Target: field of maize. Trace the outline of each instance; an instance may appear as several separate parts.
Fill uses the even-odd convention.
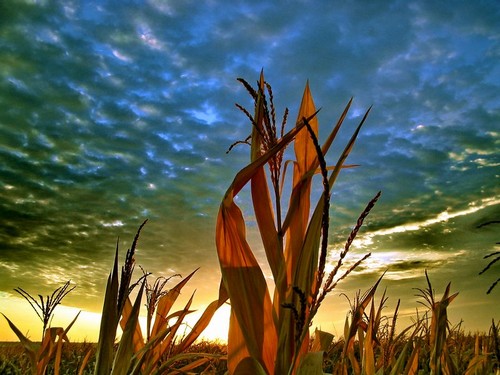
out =
[[[218,298],[211,303],[187,333],[182,329],[187,315],[191,313],[192,297],[182,309],[173,308],[178,296],[196,271],[185,277],[172,288],[165,288],[169,279],[161,278],[152,281],[148,273],[134,277],[135,253],[143,223],[140,227],[120,270],[118,246],[104,296],[98,343],[68,343],[67,335],[78,315],[68,327],[50,327],[50,320],[55,308],[72,289],[68,283],[54,291],[52,295],[37,299],[21,288],[16,289],[34,308],[43,324],[42,343],[35,343],[24,336],[10,317],[3,315],[19,339],[19,344],[0,345],[0,374],[187,374],[194,373],[217,374],[450,374],[500,374],[499,322],[492,320],[489,332],[473,334],[465,333],[460,326],[450,326],[447,316],[447,308],[457,295],[448,284],[441,296],[437,296],[426,273],[427,284],[417,289],[424,310],[413,318],[413,324],[407,327],[397,327],[398,307],[389,315],[383,313],[387,299],[384,293],[375,293],[383,275],[363,293],[355,292],[350,296],[351,310],[347,316],[342,337],[336,338],[330,333],[311,329],[314,319],[325,298],[362,263],[371,261],[369,252],[347,267],[344,262],[354,240],[381,194],[377,192],[361,213],[331,271],[327,271],[331,192],[342,169],[356,167],[345,162],[369,113],[368,109],[333,166],[326,163],[326,156],[351,106],[351,99],[324,142],[320,145],[316,107],[307,84],[295,125],[287,132],[288,109],[277,124],[272,90],[262,73],[255,88],[244,80],[239,79],[254,100],[252,112],[237,104],[252,124],[249,138],[235,143],[231,148],[243,143],[250,145],[250,163],[237,173],[222,199],[217,217],[215,240],[222,275]],[[271,288],[247,239],[245,218],[234,198],[245,186],[249,186],[253,210],[272,277]],[[227,302],[232,307],[226,345],[197,341],[217,310]],[[318,200],[313,200],[313,179],[320,182],[322,192]],[[285,148],[293,145],[295,160],[285,160]],[[139,326],[139,315],[145,302],[146,328]],[[118,325],[124,332],[117,341]]]

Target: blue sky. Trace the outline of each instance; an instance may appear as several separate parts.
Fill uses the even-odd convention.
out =
[[[332,196],[332,263],[361,210],[379,189],[383,196],[368,219],[353,254],[372,251],[372,259],[333,294],[319,318],[325,330],[337,327],[330,315],[342,320],[349,306],[338,294],[368,288],[386,268],[385,282],[393,304],[399,297],[408,313],[417,307],[414,288],[424,287],[424,269],[428,271],[438,294],[452,280],[452,289],[460,292],[451,309],[456,324],[463,317],[466,327],[485,330],[498,312],[493,309],[500,287],[487,297],[485,292],[498,275],[498,266],[479,277],[478,273],[487,263],[482,257],[498,249],[498,223],[479,228],[479,224],[500,218],[499,202],[500,38],[500,7],[495,1],[453,2],[409,1],[340,2],[170,1],[144,1],[5,1],[0,6],[0,291],[3,306],[13,306],[16,296],[12,289],[19,286],[35,294],[47,294],[70,278],[78,287],[64,300],[68,306],[96,312],[101,308],[105,280],[110,269],[117,238],[124,253],[143,219],[149,219],[140,241],[137,263],[157,275],[186,274],[201,266],[191,285],[201,306],[216,297],[220,275],[214,242],[217,208],[235,173],[249,161],[249,148],[243,145],[226,154],[229,145],[248,136],[250,125],[235,103],[251,108],[251,99],[236,77],[255,83],[262,68],[272,86],[279,117],[288,106],[291,120],[295,118],[305,84],[308,80],[319,111],[320,135],[326,136],[351,96],[355,99],[336,148],[340,150],[368,106],[374,106],[348,161],[361,167],[343,172]],[[237,199],[249,220],[249,236],[258,254],[262,255],[244,191]]]

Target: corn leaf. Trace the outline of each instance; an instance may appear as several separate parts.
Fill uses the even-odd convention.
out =
[[[62,330],[62,328],[58,331],[59,335],[59,339],[57,343],[57,348],[54,365],[54,375],[58,375],[60,370],[60,365],[62,357],[62,347],[63,341],[65,341],[69,342],[69,340],[67,336],[67,334],[73,325],[76,321],[81,311],[79,311],[75,317],[70,323],[67,327],[66,329]]]
[[[122,317],[120,321],[120,327],[125,331],[126,324],[130,318],[133,313],[133,305],[128,296],[123,307],[122,313]],[[133,337],[133,344],[135,353],[142,349],[144,346],[144,340],[141,329],[139,324],[136,324],[135,331]]]
[[[218,354],[202,353],[184,353],[177,355],[166,360],[162,362],[161,366],[155,372],[155,374],[181,374],[188,373],[182,371],[189,371],[192,365],[187,365],[181,369],[177,369],[172,371],[173,372],[168,372],[168,369],[175,363],[180,361],[191,360],[201,357],[203,361],[211,360],[216,359],[222,359],[225,357]],[[181,370],[185,368],[188,370]],[[193,363],[197,363],[196,361]]]
[[[62,335],[63,329],[59,327],[50,327],[45,330],[45,333],[38,353],[37,374],[43,374],[56,349],[55,341],[57,337]]]
[[[303,356],[298,367],[296,374],[299,375],[323,375],[323,367],[324,351],[317,351],[315,352],[309,352]]]
[[[131,372],[131,374],[137,374],[141,372],[145,374],[149,374],[157,365],[158,361],[162,355],[161,346],[162,342],[167,335],[171,332],[171,326],[166,326],[163,330],[159,332],[156,336],[150,337],[141,350],[134,354],[134,358],[136,359],[134,367]]]
[[[57,340],[56,345],[56,351],[54,361],[54,375],[59,375],[60,369],[61,360],[62,356],[62,352],[63,336],[60,336],[59,340]]]
[[[111,370],[114,356],[113,349],[118,321],[117,307],[118,289],[119,285],[118,280],[118,244],[116,250],[113,269],[108,278],[103,306],[97,351],[96,352],[96,362],[94,372],[95,375],[105,374],[109,374]]]
[[[189,310],[193,300],[194,292],[183,309],[172,314],[165,318],[166,323],[167,322],[176,317],[176,322],[172,325],[165,324],[162,330],[155,336],[150,338],[140,353],[135,354],[144,365],[145,369],[142,373],[150,373],[156,367],[162,356],[168,355],[173,356],[177,355],[182,351],[180,346],[174,347],[174,343],[177,338],[176,334],[178,330],[184,322],[184,317],[193,311]],[[133,372],[135,374],[135,368]]]
[[[233,309],[231,309],[230,316],[230,322],[229,326],[228,335],[227,351],[228,353],[227,360],[228,374],[234,374],[238,365],[242,361],[246,358],[250,356],[249,350],[245,344],[245,338],[243,335],[240,325],[239,325]]]
[[[246,329],[242,330],[244,340],[239,345],[246,346],[251,356],[260,362],[270,372],[273,367],[277,343],[276,329],[274,327],[273,308],[265,278],[246,240],[244,219],[238,207],[232,202],[228,205],[222,204],[218,215],[216,240],[224,283],[229,296],[236,319],[232,320],[230,324],[237,324]],[[238,335],[234,337],[229,336],[227,341],[239,339]]]
[[[182,367],[175,370],[175,372],[180,374],[184,374],[195,369],[200,366],[204,365],[212,360],[212,358],[208,357],[203,357],[201,358],[195,359],[190,362],[186,365]],[[197,355],[203,355],[201,353]]]
[[[233,374],[236,375],[266,375],[270,373],[266,372],[260,363],[252,357],[246,357],[239,362]]]
[[[176,336],[177,332],[182,325],[185,324],[184,320],[187,315],[193,312],[190,308],[194,297],[194,293],[193,293],[183,309],[178,312],[178,316],[175,322],[171,327],[171,331],[164,341],[161,345],[163,350],[161,351],[164,353],[166,348],[172,346],[177,337]],[[172,350],[172,354],[179,354],[181,351],[179,345]]]
[[[377,281],[368,292],[364,295],[362,299],[359,300],[355,309],[353,312],[352,322],[349,333],[345,340],[353,341],[358,328],[364,323],[362,319],[365,310],[368,305],[372,299],[380,282],[385,274],[385,271]]]
[[[214,301],[210,303],[204,311],[202,315],[179,345],[179,351],[181,352],[188,348],[199,336],[204,330],[207,327],[216,311],[228,300],[228,296],[227,292],[222,283],[221,283],[219,291],[219,299]]]
[[[348,328],[346,324],[345,331],[346,331],[343,355],[348,357],[353,368],[354,373],[358,374],[362,371],[354,352],[354,344],[356,333],[360,332],[362,334],[361,330],[365,328],[366,324],[363,320],[363,315],[366,308],[372,299],[380,282],[385,274],[385,271],[384,273],[364,296],[358,300],[354,309],[352,312],[352,322]],[[363,346],[363,340],[360,340],[359,345]]]
[[[465,375],[473,375],[480,371],[484,368],[486,367],[488,356],[486,355],[477,355],[473,357],[469,363],[465,373]]]
[[[420,352],[420,348],[419,346],[415,346],[407,362],[404,373],[406,375],[416,375],[418,372],[418,361]]]
[[[85,369],[88,364],[89,361],[92,354],[92,350],[90,349],[89,349],[83,359],[81,363],[78,371],[78,375],[82,375],[85,373]]]
[[[7,321],[9,326],[16,335],[20,341],[26,352],[30,361],[31,367],[34,372],[36,368],[38,360],[37,350],[37,346],[30,340],[25,336],[22,333],[15,325],[15,324],[2,313],[2,314]]]
[[[296,298],[292,291],[291,287],[297,287],[309,297],[317,266],[318,252],[319,236],[315,238],[309,236],[309,240],[305,244],[306,233],[310,212],[310,196],[313,171],[317,168],[317,155],[315,147],[308,130],[303,128],[297,135],[294,145],[296,160],[293,173],[293,187],[289,205],[289,210],[282,229],[286,231],[286,244],[285,251],[287,294],[283,297],[287,301],[295,304]],[[281,366],[288,367],[294,355],[298,358],[307,351],[308,336],[299,349],[287,343],[295,341],[297,334],[295,325],[291,317],[291,312],[287,311],[280,314],[278,362]],[[296,123],[307,122],[314,133],[318,134],[318,124],[314,102],[308,85],[306,83]],[[299,356],[295,355],[295,351],[300,351]]]
[[[306,215],[302,210],[309,206],[307,192],[309,188],[306,186],[311,183],[297,177],[298,181],[293,191],[288,214],[283,226],[285,229],[290,221],[290,229],[286,232],[291,234],[287,241],[290,241],[290,246],[287,250],[286,257],[287,264],[289,264],[289,273],[295,269],[293,285],[297,285],[304,291],[308,292],[315,288],[319,288],[319,285],[314,284],[317,265],[320,239],[321,223],[324,206],[324,201],[321,197],[318,201],[313,214],[310,220],[303,242],[298,238],[297,233],[301,231],[306,222],[299,222],[301,215],[303,220],[307,220]],[[331,189],[353,146],[361,128],[365,121],[370,110],[370,108],[366,113],[345,147],[337,162],[329,179],[329,185]],[[344,118],[350,103],[350,101],[337,125],[334,129],[323,149],[328,151],[330,139],[337,131]],[[316,169],[317,165],[312,163],[311,168]],[[308,104],[307,107],[310,108],[315,104]],[[294,236],[297,236],[294,241]],[[312,96],[310,100],[312,103]]]
[[[134,337],[138,323],[139,312],[142,300],[142,296],[144,289],[145,281],[143,281],[133,306],[131,313],[126,322],[125,328],[121,337],[117,352],[114,358],[111,375],[126,375],[129,370],[134,352]]]
[[[317,164],[317,155],[315,147],[307,129],[302,129],[297,135],[295,140],[294,147],[298,170],[298,176],[302,176],[309,172],[311,169],[315,169]],[[312,95],[309,87],[309,83],[307,81],[304,91],[297,119],[297,123],[301,122],[303,118],[309,118],[316,110]],[[309,124],[316,135],[318,134],[318,121],[316,116],[309,121]]]
[[[334,335],[328,332],[322,331],[316,328],[315,332],[314,339],[311,345],[310,351],[312,352],[323,351],[327,351],[333,341]]]
[[[398,357],[395,362],[391,370],[390,375],[397,375],[403,373],[403,371],[405,366],[405,362],[407,355],[408,351],[412,344],[412,340],[408,340],[404,346]]]
[[[38,354],[37,373],[41,374],[45,373],[48,365],[54,356],[54,374],[58,375],[60,368],[63,341],[69,342],[67,335],[67,333],[76,320],[80,312],[79,312],[66,329],[59,327],[50,327],[46,329]]]
[[[370,320],[368,324],[368,328],[364,340],[364,349],[362,353],[363,357],[362,364],[363,362],[363,368],[362,370],[364,374],[369,375],[375,375],[375,357],[373,345],[373,327],[374,323],[373,320],[375,317],[375,313],[373,301],[372,300],[370,316]]]
[[[354,98],[351,98],[344,109],[343,112],[339,118],[334,128],[323,145],[322,148],[322,152],[325,156],[326,155],[336,136],[346,117],[352,103],[353,99]]]

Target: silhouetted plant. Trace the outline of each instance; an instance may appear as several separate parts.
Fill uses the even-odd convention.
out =
[[[13,289],[27,300],[43,323],[43,330],[41,343],[36,343],[27,338],[10,319],[2,313],[9,326],[19,339],[25,354],[29,359],[31,375],[42,375],[46,374],[49,363],[54,359],[53,370],[55,375],[59,375],[63,342],[69,342],[67,334],[79,316],[80,311],[65,329],[61,327],[50,327],[50,322],[55,308],[69,292],[73,290],[76,286],[70,287],[70,281],[67,281],[63,286],[58,288],[49,296],[44,299],[43,295],[38,295],[40,303],[32,296],[22,288]]]
[[[26,291],[20,287],[13,289],[18,293],[25,299],[27,300],[42,322],[43,323],[42,338],[42,342],[45,335],[48,326],[53,316],[53,313],[57,305],[59,305],[64,297],[72,291],[76,286],[70,287],[70,281],[67,281],[63,286],[56,289],[53,292],[50,296],[48,294],[45,298],[39,294],[39,302],[31,295]]]

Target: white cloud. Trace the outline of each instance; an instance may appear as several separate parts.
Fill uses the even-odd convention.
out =
[[[450,210],[444,211],[433,217],[426,220],[415,222],[409,222],[389,228],[381,229],[361,235],[354,241],[353,246],[359,248],[369,248],[373,243],[375,237],[380,236],[390,236],[395,234],[413,231],[419,231],[436,223],[445,222],[457,217],[472,214],[487,207],[500,204],[500,198],[496,197],[489,198],[486,198],[476,202],[470,202],[467,209],[454,212]]]

